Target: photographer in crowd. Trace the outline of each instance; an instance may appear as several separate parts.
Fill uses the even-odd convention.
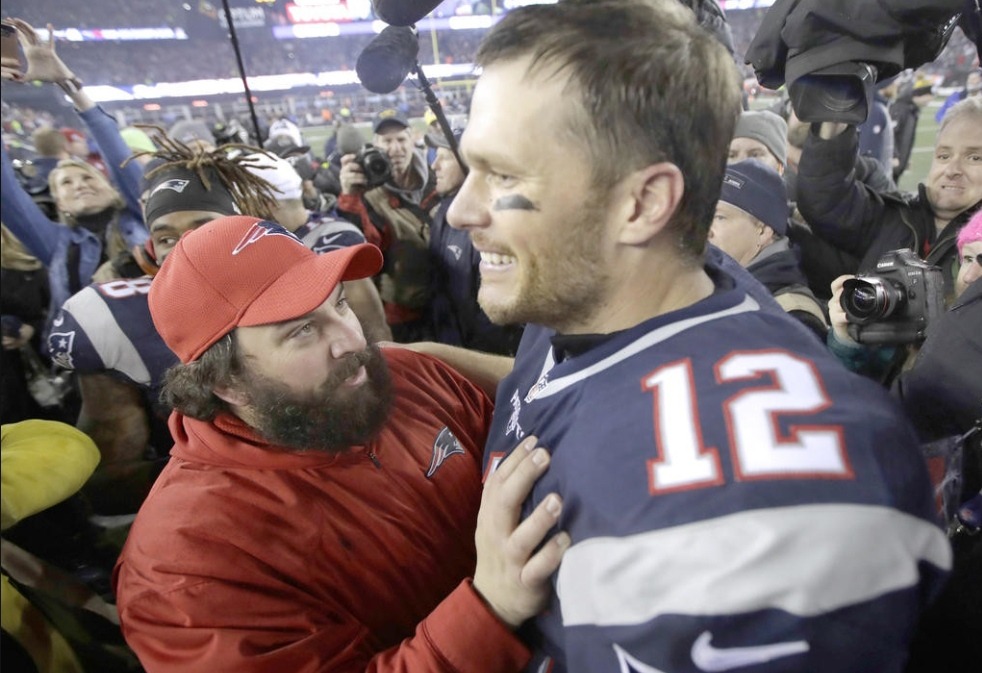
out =
[[[855,328],[855,307],[839,300],[851,275],[837,279],[829,306],[832,328],[829,334],[829,347],[850,367],[886,380],[924,443],[924,457],[937,460],[934,479],[942,496],[942,513],[954,551],[953,573],[939,600],[925,613],[906,673],[925,671],[958,670],[965,662],[973,636],[982,623],[982,534],[982,405],[982,340],[982,283],[976,282],[982,275],[982,211],[977,212],[961,230],[956,240],[960,264],[955,282],[956,297],[946,312],[927,321],[924,340],[904,338],[905,324],[917,317],[903,314],[918,312],[902,304],[876,326],[882,340],[893,324],[899,347],[874,347],[862,344],[863,336]],[[910,274],[925,279],[925,290],[931,290],[930,276],[918,274],[916,259],[897,278]],[[900,375],[890,376],[890,365],[898,360],[907,360]],[[942,294],[938,277],[935,295]],[[865,279],[877,282],[872,274]]]
[[[940,125],[928,175],[915,196],[907,197],[874,192],[856,179],[854,170],[858,148],[856,126],[831,122],[813,125],[800,159],[798,174],[798,208],[816,234],[840,250],[860,258],[858,269],[838,271],[840,275],[871,270],[887,251],[908,248],[928,263],[941,267],[946,296],[953,295],[957,264],[955,241],[959,230],[979,207],[982,191],[982,98],[973,96],[952,107]]]
[[[956,295],[944,313],[933,307],[942,305],[940,273],[911,256],[891,269],[887,261],[900,259],[896,252],[883,257],[876,273],[838,278],[833,285],[833,298],[828,304],[831,326],[828,338],[829,347],[847,367],[888,384],[901,399],[921,437],[927,441],[968,431],[980,415],[982,350],[978,335],[981,331],[982,286],[972,286],[982,275],[982,211],[978,211],[960,231],[956,242],[960,264],[955,281]],[[901,373],[897,373],[897,366],[908,360]]]
[[[430,219],[428,212],[435,199],[435,181],[420,150],[416,148],[408,121],[398,110],[388,108],[377,115],[373,124],[374,146],[367,146],[357,154],[346,154],[341,159],[341,192],[336,209],[361,227],[368,242],[375,244],[383,251],[384,263],[379,279],[379,289],[394,339],[400,342],[421,341],[430,338],[425,312],[430,300],[430,269],[428,248]]]

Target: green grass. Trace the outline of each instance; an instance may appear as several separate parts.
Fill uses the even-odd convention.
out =
[[[905,191],[916,191],[917,184],[926,178],[931,163],[933,147],[938,126],[934,118],[937,111],[937,106],[928,106],[922,109],[919,119],[914,147],[908,168],[901,177],[899,187]]]

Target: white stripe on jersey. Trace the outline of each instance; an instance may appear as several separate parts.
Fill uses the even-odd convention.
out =
[[[548,381],[534,394],[537,400],[560,392],[568,387],[603,371],[636,354],[689,329],[717,319],[748,312],[760,310],[760,305],[748,295],[737,305],[728,309],[675,322],[646,333],[635,341],[600,361],[571,375]],[[551,370],[552,351],[550,347],[549,355],[545,364],[543,374]]]
[[[64,304],[63,309],[71,314],[84,331],[107,370],[116,370],[128,377],[137,384],[149,386],[151,382],[150,374],[139,352],[125,333],[108,307],[105,298],[94,288],[89,286],[77,293]]]
[[[620,538],[592,538],[576,544],[566,551],[559,571],[557,587],[564,625],[637,625],[666,614],[702,616],[725,615],[772,608],[803,616],[814,616],[876,598],[889,592],[917,586],[919,579],[918,562],[925,561],[941,569],[951,569],[951,548],[942,530],[931,523],[890,508],[852,504],[825,504],[753,510]]]

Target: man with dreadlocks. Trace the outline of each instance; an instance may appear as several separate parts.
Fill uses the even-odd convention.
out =
[[[55,364],[77,373],[82,402],[77,426],[94,439],[102,455],[100,466],[84,489],[97,513],[109,515],[135,513],[167,458],[173,441],[165,423],[168,411],[159,405],[159,391],[165,371],[178,360],[158,335],[151,319],[147,303],[153,270],[145,276],[91,284],[68,299],[58,311],[47,344]],[[159,128],[153,138],[161,149],[154,155],[145,175],[145,218],[150,231],[149,251],[160,265],[182,234],[220,216],[243,213],[270,218],[275,201],[269,184],[246,170],[244,152],[233,157],[225,150],[203,151],[167,137]]]

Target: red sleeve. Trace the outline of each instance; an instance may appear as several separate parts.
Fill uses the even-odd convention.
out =
[[[371,243],[384,250],[382,233],[378,229],[371,220],[366,206],[360,195],[354,194],[341,194],[338,199],[336,208],[340,211],[356,215],[359,219],[361,224],[361,228],[368,242]]]
[[[253,588],[205,581],[165,594],[144,594],[129,604],[121,616],[124,634],[148,673],[214,673],[221,670],[242,673],[268,673],[273,670],[300,673],[505,673],[521,671],[531,655],[517,637],[492,614],[466,579],[425,618],[412,637],[381,653],[373,652],[373,636],[365,627],[333,612],[333,622],[312,627],[302,615],[311,608],[301,600],[277,600],[267,596],[258,602]],[[242,612],[258,609],[266,615],[275,611],[294,625],[275,629],[250,628],[244,613],[236,625],[220,628],[202,624],[207,605],[229,605],[252,606]]]
[[[512,632],[492,614],[474,589],[470,580],[465,580],[421,623],[413,638],[406,640],[398,647],[382,653],[373,659],[368,671],[452,671],[456,673],[501,673],[521,671],[530,660],[530,653]]]

